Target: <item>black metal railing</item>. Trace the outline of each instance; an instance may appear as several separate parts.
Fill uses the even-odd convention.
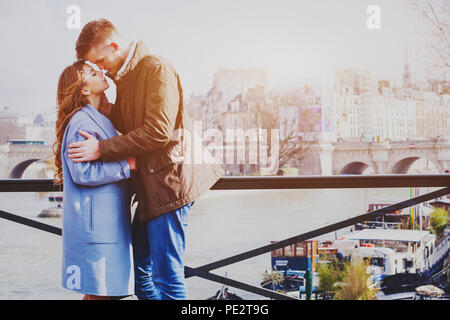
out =
[[[222,177],[210,190],[238,190],[261,189],[332,189],[355,188],[392,188],[425,187],[442,188],[380,209],[361,214],[352,218],[273,243],[197,267],[185,266],[185,274],[186,278],[197,276],[209,280],[274,299],[296,299],[287,295],[218,275],[210,271],[226,266],[300,242],[310,239],[365,221],[382,216],[388,213],[403,209],[443,196],[450,194],[450,175],[351,175],[347,176],[307,176],[285,177]],[[7,179],[9,180],[0,180],[0,192],[48,192],[61,191],[61,189],[53,185],[53,180],[47,180]],[[9,220],[58,235],[62,235],[62,229],[0,210],[0,217]]]

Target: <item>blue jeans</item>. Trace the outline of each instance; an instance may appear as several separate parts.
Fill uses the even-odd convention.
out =
[[[182,207],[151,220],[142,222],[136,217],[133,222],[133,245],[135,276],[135,295],[141,300],[179,300],[187,298],[187,294],[184,271],[183,256],[185,249],[185,236],[188,219],[188,214],[194,202],[193,202]]]

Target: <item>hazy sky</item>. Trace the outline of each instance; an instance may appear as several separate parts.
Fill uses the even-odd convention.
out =
[[[81,26],[93,19],[102,17],[110,19],[121,32],[132,39],[138,37],[145,41],[152,52],[170,59],[180,74],[186,95],[204,93],[211,87],[213,73],[220,68],[267,68],[270,87],[295,87],[308,83],[314,85],[320,84],[321,79],[331,74],[337,69],[357,67],[371,70],[377,79],[387,79],[400,84],[403,71],[405,47],[408,43],[410,61],[413,78],[423,77],[423,69],[418,52],[423,49],[423,43],[418,41],[418,32],[423,29],[421,18],[408,7],[406,0],[177,0],[114,1],[16,0],[0,0],[0,107],[9,106],[23,113],[55,110],[55,96],[57,80],[63,68],[75,59],[74,45],[80,30],[69,30],[65,24],[69,16],[66,12],[68,5],[78,5],[81,10]],[[378,5],[381,9],[381,30],[370,30],[365,26],[369,15],[365,12],[369,5]]]

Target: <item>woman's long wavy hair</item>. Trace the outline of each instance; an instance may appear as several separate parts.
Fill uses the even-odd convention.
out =
[[[62,158],[61,157],[62,143],[65,131],[65,130],[73,115],[87,104],[88,100],[86,96],[82,94],[83,85],[84,85],[83,67],[85,63],[85,60],[79,60],[64,69],[59,78],[57,92],[57,101],[58,113],[55,130],[56,136],[56,141],[53,146],[53,150],[55,157],[55,162],[56,170],[53,184],[61,186],[63,182]]]

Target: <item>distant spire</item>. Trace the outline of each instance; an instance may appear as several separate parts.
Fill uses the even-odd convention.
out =
[[[408,61],[408,49],[406,45],[405,52],[405,62],[403,78],[403,87],[405,87],[406,88],[411,87],[411,78]]]

